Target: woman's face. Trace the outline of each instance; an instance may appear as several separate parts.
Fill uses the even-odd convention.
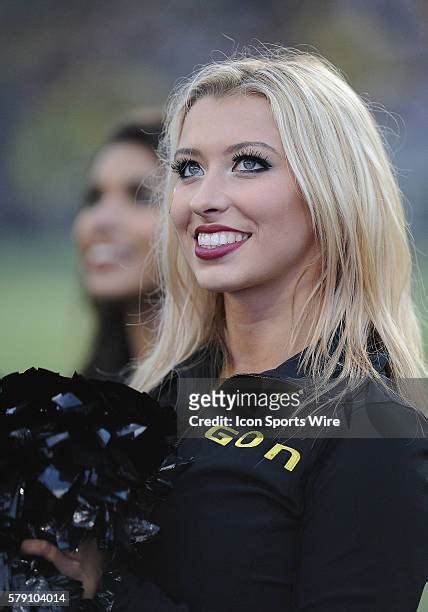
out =
[[[313,259],[316,252],[316,244],[308,209],[300,194],[286,160],[279,133],[273,118],[269,103],[263,96],[237,95],[218,99],[209,96],[196,102],[187,115],[184,122],[173,168],[178,174],[171,207],[171,215],[186,257],[200,286],[213,291],[234,292],[257,287],[285,287],[297,279],[303,269]]]
[[[84,206],[77,215],[74,225],[74,235],[80,258],[82,279],[85,289],[91,298],[103,300],[113,300],[133,298],[154,287],[154,273],[152,264],[148,260],[149,249],[155,233],[158,220],[158,211],[148,204],[150,193],[146,186],[139,186],[142,180],[153,178],[157,168],[157,162],[154,152],[150,149],[137,144],[125,143],[116,143],[105,146],[97,156],[93,164],[89,177]]]

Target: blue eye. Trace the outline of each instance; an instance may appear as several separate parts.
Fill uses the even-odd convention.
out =
[[[190,159],[183,159],[185,158],[174,161],[171,165],[172,171],[178,174],[180,178],[188,178],[203,175],[203,170],[200,165],[196,162]]]
[[[258,171],[265,168],[265,166],[263,166],[261,162],[254,158],[251,158],[247,157],[235,164],[234,168],[238,170],[245,171]],[[241,168],[238,167],[241,166]]]
[[[267,158],[256,152],[251,150],[252,151],[242,152],[236,153],[233,157],[234,165],[233,170],[244,173],[249,173],[247,174],[262,172],[272,167]]]
[[[195,162],[189,161],[185,166],[183,169],[183,175],[184,177],[197,176],[204,174],[203,173],[202,169],[199,164]]]
[[[233,157],[233,166],[232,171],[238,172],[244,174],[253,174],[265,171],[272,167],[268,159],[261,154],[252,150],[237,152]],[[182,158],[175,161],[171,164],[171,170],[179,175],[181,179],[196,177],[204,175],[204,171],[200,164],[194,160],[187,158]]]

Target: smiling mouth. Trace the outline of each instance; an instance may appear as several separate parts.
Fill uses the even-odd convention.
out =
[[[235,231],[223,231],[213,232],[197,232],[194,237],[195,241],[195,255],[200,259],[209,261],[218,259],[242,247],[248,240],[252,234]]]
[[[231,245],[240,242],[246,241],[251,235],[250,233],[245,233],[230,231],[219,231],[221,232],[204,233],[202,232],[197,235],[196,239],[199,247],[211,250],[226,245]]]
[[[117,245],[109,243],[97,243],[87,248],[85,254],[85,265],[98,267],[99,266],[106,266],[117,265],[124,261],[128,261],[134,254],[133,249],[128,246],[122,245]]]

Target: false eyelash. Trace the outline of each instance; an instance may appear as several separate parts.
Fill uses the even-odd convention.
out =
[[[245,149],[235,153],[232,158],[232,159],[235,164],[244,159],[248,158],[252,158],[262,163],[267,167],[272,167],[267,157],[258,151],[253,149]]]
[[[191,161],[193,161],[189,158],[180,158],[171,163],[170,167],[171,167],[172,172],[173,172],[180,175],[181,176],[184,169],[187,164]]]

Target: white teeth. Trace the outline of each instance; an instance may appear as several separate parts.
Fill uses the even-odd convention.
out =
[[[229,231],[229,232],[199,233],[197,238],[198,240],[198,245],[207,248],[215,248],[220,245],[231,244],[242,241],[247,240],[250,234],[244,234],[242,233]]]
[[[119,246],[107,243],[97,243],[88,248],[85,253],[85,257],[88,262],[99,265],[101,264],[116,263],[122,259],[131,255],[131,252],[129,248],[123,246]]]

